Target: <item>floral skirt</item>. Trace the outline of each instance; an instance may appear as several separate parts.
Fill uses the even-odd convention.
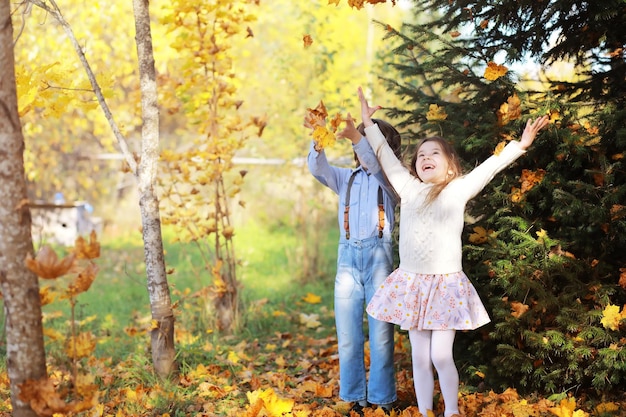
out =
[[[376,319],[397,324],[404,330],[445,330],[449,329],[462,330],[473,330],[491,321],[488,314],[473,285],[463,271],[447,274],[423,274],[407,272],[398,268],[390,274],[376,292],[367,307],[367,312]]]

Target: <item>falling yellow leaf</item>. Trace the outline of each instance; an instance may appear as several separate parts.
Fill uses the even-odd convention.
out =
[[[302,300],[307,303],[312,304],[316,304],[321,303],[321,296],[319,296],[309,292]]]
[[[515,94],[508,98],[506,103],[502,104],[497,112],[499,124],[503,126],[509,123],[510,121],[519,119],[521,116],[521,102],[517,94]]]
[[[502,65],[497,64],[491,61],[488,63],[484,73],[485,78],[490,81],[494,81],[503,76],[508,72],[508,68]]]
[[[76,239],[75,244],[74,252],[78,259],[94,259],[100,257],[100,244],[97,240],[97,236],[94,230],[90,234],[89,242],[87,243],[84,238],[80,236]]]
[[[431,104],[428,111],[426,116],[427,120],[432,121],[436,121],[445,120],[448,116],[446,112],[445,113],[445,109],[435,104]]]
[[[76,255],[73,253],[60,260],[54,250],[49,245],[43,245],[34,259],[28,254],[25,261],[27,268],[43,279],[55,279],[68,273],[74,264]]]
[[[303,41],[304,47],[305,49],[311,46],[313,42],[313,41],[312,37],[308,34],[305,34],[303,37]]]
[[[333,145],[336,141],[335,133],[343,119],[340,113],[337,113],[331,120],[329,124],[330,128],[327,127],[326,122],[328,115],[326,108],[322,100],[315,109],[307,108],[304,120],[304,126],[308,128],[312,129],[312,134],[315,144],[315,148],[318,152],[327,147]]]
[[[81,293],[86,291],[90,288],[92,284],[95,279],[99,269],[95,264],[90,264],[81,271],[73,282],[69,286],[67,291],[67,295],[73,297]]]

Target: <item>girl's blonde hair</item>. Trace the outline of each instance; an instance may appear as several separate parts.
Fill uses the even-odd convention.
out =
[[[412,175],[419,179],[419,176],[416,170],[417,155],[422,145],[427,142],[435,142],[439,144],[442,150],[444,156],[448,162],[448,174],[443,182],[434,185],[431,189],[426,200],[427,204],[432,203],[446,186],[454,179],[462,175],[462,168],[457,154],[452,145],[448,141],[441,137],[437,136],[433,136],[422,139],[418,144],[415,149],[414,155],[412,156],[409,169]]]

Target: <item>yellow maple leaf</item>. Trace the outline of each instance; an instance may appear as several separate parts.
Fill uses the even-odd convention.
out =
[[[610,413],[612,413],[619,410],[619,406],[616,403],[612,402],[608,402],[606,403],[605,402],[598,404],[596,407],[597,414]]]
[[[323,101],[320,101],[317,107],[313,108],[307,108],[304,119],[304,126],[308,128],[312,129],[312,134],[315,144],[315,148],[318,152],[336,142],[335,133],[343,119],[340,113],[337,113],[331,120],[329,124],[330,128],[327,127],[327,122],[328,113]]]
[[[548,410],[559,417],[573,417],[575,408],[576,407],[576,403],[574,398],[568,398],[562,399],[557,407],[552,407]]]
[[[496,233],[490,229],[488,230],[481,226],[473,228],[474,233],[470,234],[469,239],[470,242],[476,244],[481,244],[487,242],[490,237],[495,237]]]
[[[544,239],[548,237],[548,234],[546,230],[542,229],[541,230],[536,232],[537,237],[537,241],[540,242],[544,240]]]
[[[519,401],[512,401],[510,405],[510,409],[514,417],[527,417],[534,416],[536,412],[528,403],[526,399],[523,399]]]
[[[289,399],[283,399],[278,397],[272,388],[269,388],[265,390],[262,389],[251,392],[247,392],[246,395],[250,404],[257,408],[259,403],[263,404],[258,408],[257,413],[261,411],[264,408],[271,417],[279,417],[291,412],[296,401]]]
[[[328,113],[326,107],[321,99],[319,103],[315,108],[307,108],[305,113],[304,124],[305,127],[313,129],[318,126],[324,126]]]
[[[236,352],[232,351],[231,350],[228,354],[228,356],[227,360],[230,362],[234,364],[237,364],[240,360],[240,359]]]
[[[521,102],[517,94],[515,94],[507,99],[507,102],[502,104],[497,112],[499,124],[503,126],[509,123],[510,121],[518,119],[521,117]]]
[[[618,330],[620,322],[622,318],[619,306],[608,304],[603,311],[603,316],[601,320],[601,324],[606,328],[613,330]]]
[[[97,240],[97,236],[95,231],[91,231],[88,244],[85,239],[81,235],[76,239],[75,244],[74,252],[76,253],[78,259],[94,259],[100,257],[100,244]]]
[[[60,332],[56,330],[44,327],[43,332],[44,335],[52,339],[53,340],[60,340],[65,339],[65,335],[64,335]]]
[[[521,317],[524,313],[528,311],[529,307],[529,306],[519,302],[514,301],[512,302],[511,303],[511,314],[512,316],[517,318]]]
[[[427,120],[432,121],[436,121],[445,120],[448,116],[444,108],[439,106],[435,104],[431,104],[430,106],[429,104],[429,109],[426,116]]]
[[[503,150],[506,145],[506,142],[502,141],[496,146],[496,147],[494,151],[494,155],[499,155]]]
[[[321,303],[321,296],[319,296],[309,292],[302,300],[307,303],[312,304],[316,304]]]
[[[336,141],[336,137],[334,133],[329,130],[324,126],[316,126],[313,132],[313,139],[315,143],[315,150],[318,151],[333,145]]]
[[[68,339],[65,345],[65,351],[68,357],[76,359],[82,358],[90,356],[95,349],[96,345],[96,339],[94,335],[90,332],[83,332],[74,337]]]
[[[40,301],[42,306],[52,303],[55,299],[57,294],[49,287],[42,287],[44,288],[40,288]]]
[[[488,80],[493,81],[503,76],[508,72],[508,68],[505,66],[497,64],[491,61],[488,63],[484,73],[484,77]]]
[[[92,284],[95,279],[99,269],[95,264],[89,264],[79,273],[75,279],[69,286],[67,292],[67,296],[73,297],[79,294],[88,290]]]
[[[546,174],[546,170],[540,169],[534,171],[526,169],[523,169],[520,181],[522,183],[521,192],[525,193],[532,189],[537,184],[541,183]]]

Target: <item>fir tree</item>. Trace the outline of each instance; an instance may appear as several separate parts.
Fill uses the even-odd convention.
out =
[[[624,107],[626,83],[626,4],[621,0],[585,1],[561,0],[493,2],[485,0],[416,0],[416,16],[422,23],[405,24],[398,30],[386,27],[394,53],[382,79],[403,100],[404,106],[387,111],[409,140],[408,153],[419,138],[436,133],[451,140],[465,164],[466,172],[492,154],[499,144],[519,137],[527,119],[550,113],[553,122],[523,157],[493,180],[468,206],[464,267],[490,311],[493,323],[479,330],[458,336],[457,357],[468,383],[482,382],[493,388],[514,387],[526,392],[557,393],[572,391],[589,393],[621,393],[626,382],[626,312],[612,326],[602,314],[607,305],[623,306],[626,302],[626,111]],[[527,88],[521,64],[530,60],[545,65],[565,60],[576,65],[575,81],[551,80],[542,74],[543,88]],[[485,375],[485,381],[479,381],[476,370]]]

